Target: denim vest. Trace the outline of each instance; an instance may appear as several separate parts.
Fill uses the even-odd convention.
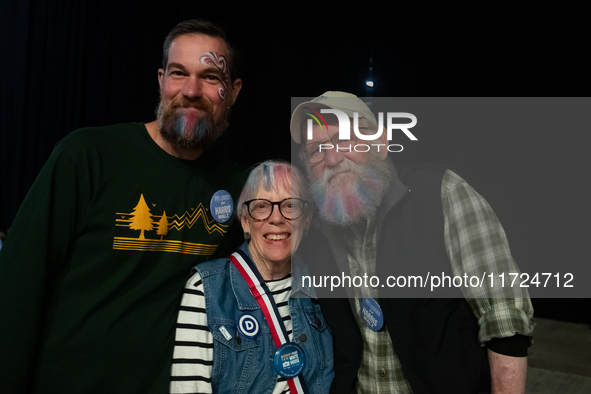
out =
[[[213,363],[211,379],[213,393],[272,393],[279,376],[272,365],[276,348],[271,335],[270,329],[260,308],[243,277],[229,259],[218,259],[200,264],[194,268],[200,273],[204,288],[208,326],[214,338]],[[310,393],[328,393],[334,376],[333,365],[332,335],[322,314],[313,288],[302,288],[301,275],[308,275],[303,264],[292,264],[292,292],[288,302],[293,326],[293,341],[303,348],[306,358],[306,363],[302,372]],[[242,335],[237,328],[238,320],[246,313],[252,315],[259,323],[259,334],[253,338]],[[250,256],[246,241],[240,248]],[[297,259],[297,254],[292,260]]]

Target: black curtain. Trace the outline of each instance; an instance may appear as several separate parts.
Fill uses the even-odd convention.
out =
[[[0,31],[3,71],[0,75],[0,229],[9,227],[22,200],[57,141],[76,128],[125,122],[153,120],[158,97],[157,71],[161,64],[161,48],[165,35],[180,20],[198,17],[215,21],[225,29],[242,54],[241,76],[244,86],[233,112],[231,126],[215,149],[247,165],[272,157],[290,159],[290,142],[287,136],[287,102],[290,97],[315,96],[327,90],[341,90],[353,92],[360,96],[586,96],[589,88],[582,34],[573,27],[547,30],[547,17],[557,18],[544,10],[506,11],[489,7],[445,9],[367,1],[322,2],[311,4],[298,1],[280,4],[216,1],[110,0],[106,1],[2,0]],[[370,91],[364,86],[371,57],[376,87]],[[434,152],[424,151],[417,158],[429,157]]]
[[[153,120],[158,97],[157,71],[161,64],[161,46],[168,31],[182,19],[205,18],[221,24],[242,55],[243,88],[233,111],[230,128],[213,149],[248,166],[268,158],[290,159],[288,98],[316,96],[327,90],[345,90],[361,96],[501,96],[589,96],[586,31],[576,21],[579,10],[501,8],[493,3],[467,7],[434,6],[365,1],[260,3],[232,1],[118,1],[2,0],[0,14],[2,69],[0,83],[0,229],[9,228],[22,201],[57,141],[76,128],[125,122]],[[555,135],[547,137],[547,149],[522,155],[519,151],[502,151],[480,160],[470,152],[470,146],[445,154],[435,147],[403,155],[404,160],[420,159],[454,164],[463,170],[463,174],[488,199],[504,225],[517,258],[544,258],[546,245],[540,245],[535,236],[536,224],[518,219],[522,205],[535,200],[540,206],[539,218],[548,211],[567,214],[560,227],[548,222],[548,231],[568,233],[589,240],[589,210],[580,201],[589,201],[588,174],[589,163],[585,136],[562,135],[558,126]],[[525,161],[537,163],[531,177],[513,168]],[[370,73],[377,85],[369,91],[364,83]],[[508,142],[489,139],[491,150]],[[588,246],[580,260],[589,264]],[[521,137],[523,146],[535,133]],[[517,191],[512,195],[507,193],[508,186]],[[539,176],[544,171],[552,176]]]
[[[2,2],[1,23],[4,72],[0,74],[1,93],[0,141],[0,228],[9,228],[21,202],[50,154],[55,143],[76,128],[134,121],[152,122],[158,98],[157,71],[162,63],[162,44],[167,33],[179,21],[192,18],[210,19],[221,25],[242,54],[244,87],[231,118],[232,126],[215,148],[248,166],[269,157],[289,158],[289,141],[285,127],[279,132],[282,104],[277,91],[286,94],[284,111],[287,115],[288,90],[283,79],[290,74],[278,67],[284,57],[275,53],[270,41],[277,25],[268,24],[263,7],[242,2],[224,3],[157,1],[98,1],[10,0]],[[240,128],[233,124],[244,123]]]

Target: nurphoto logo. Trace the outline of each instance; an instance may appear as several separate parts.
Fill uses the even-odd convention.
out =
[[[303,112],[312,118],[307,120],[307,140],[313,140],[313,127],[314,121],[319,125],[321,129],[328,128],[327,122],[321,114],[333,114],[337,117],[339,125],[339,140],[349,142],[352,140],[373,141],[379,139],[382,135],[384,131],[384,112],[378,112],[378,124],[376,132],[372,134],[359,132],[359,114],[354,111],[353,124],[353,128],[354,137],[351,136],[351,125],[349,116],[344,112],[340,110],[329,108],[321,108],[319,112],[311,108],[305,107],[303,108],[312,112]],[[401,112],[388,112],[386,115],[386,125],[387,141],[393,140],[393,130],[400,130],[412,141],[418,140],[415,136],[409,129],[417,125],[417,117],[411,113]],[[333,140],[318,145],[319,152],[330,149],[336,149],[340,152],[345,151],[367,152],[372,148],[367,144],[352,144],[348,143],[343,147],[329,143]],[[400,144],[391,144],[386,146],[389,152],[401,152],[404,147]],[[394,123],[393,119],[408,119],[411,123]],[[385,147],[387,144],[371,144],[371,146],[376,146],[379,153],[381,147]]]

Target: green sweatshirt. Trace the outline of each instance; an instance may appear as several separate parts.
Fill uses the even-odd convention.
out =
[[[217,222],[211,212],[210,205],[213,194],[222,189],[229,192],[236,204],[245,178],[244,170],[222,160],[203,157],[195,161],[180,160],[166,153],[152,140],[143,124],[134,123],[98,128],[76,130],[58,144],[23,203],[0,253],[0,391],[13,394],[28,392],[43,393],[124,393],[128,394],[167,393],[168,389],[177,311],[183,287],[192,266],[207,259],[224,240],[215,256],[228,255],[230,235],[239,229],[237,221]]]

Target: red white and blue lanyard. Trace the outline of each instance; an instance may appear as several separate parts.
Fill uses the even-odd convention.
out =
[[[229,258],[241,274],[246,281],[252,293],[260,307],[268,323],[275,345],[277,349],[285,343],[289,342],[289,337],[272,295],[254,263],[246,253],[241,250],[237,250]],[[288,385],[292,394],[308,394],[308,389],[301,372],[299,376],[287,380]]]

